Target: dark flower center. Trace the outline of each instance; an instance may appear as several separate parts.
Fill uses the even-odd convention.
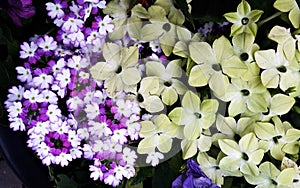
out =
[[[137,101],[141,103],[144,102],[144,99],[142,95],[140,94],[138,94],[137,97]]]
[[[222,70],[220,64],[213,64],[212,67],[213,70],[218,71]]]
[[[200,119],[202,116],[200,113],[196,112],[193,114],[197,117],[196,118]]]
[[[170,31],[171,27],[172,26],[168,23],[165,23],[162,28],[167,32]]]
[[[247,154],[243,152],[242,155],[242,160],[243,158],[246,162],[249,158]]]
[[[165,81],[164,84],[166,87],[170,87],[172,84],[172,82],[170,81]]]
[[[118,74],[122,71],[122,67],[120,65],[117,70],[116,69],[115,73]]]
[[[273,142],[276,144],[278,144],[278,140],[283,136],[275,136],[277,137],[273,137]]]
[[[249,18],[245,17],[243,18],[242,18],[241,22],[243,25],[247,25],[249,22]]]
[[[250,94],[249,90],[245,89],[241,90],[242,95],[244,96],[248,96]]]
[[[243,53],[240,55],[240,59],[243,61],[249,60],[248,59],[249,57],[248,53]]]
[[[277,67],[277,70],[280,72],[285,73],[287,70],[285,66],[279,66],[281,67]]]

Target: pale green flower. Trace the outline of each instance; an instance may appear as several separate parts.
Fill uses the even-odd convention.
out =
[[[156,94],[159,90],[160,86],[159,85],[159,78],[157,77],[146,77],[142,79],[140,83],[140,87],[136,94],[136,99],[139,104],[140,107],[146,109],[148,112],[153,113],[159,112],[163,110],[164,108],[164,106],[161,100],[157,94]]]
[[[114,30],[113,32],[109,34],[110,39],[115,40],[121,39],[128,31],[129,36],[133,38],[138,39],[140,38],[140,35],[138,31],[142,28],[142,24],[141,19],[148,19],[149,17],[147,10],[139,4],[138,4],[133,7],[131,7],[132,0],[112,0],[107,4],[105,9],[103,9],[103,13],[109,15],[113,18],[112,22],[114,25]],[[132,14],[129,16],[128,12]]]
[[[161,114],[155,118],[153,122],[151,121],[142,121],[141,124],[141,129],[140,134],[141,138],[143,138],[139,143],[137,151],[141,154],[145,154],[153,152],[155,152],[156,147],[160,152],[165,153],[169,152],[171,150],[173,139],[174,137],[180,138],[181,131],[182,127],[175,124],[170,121],[168,117],[164,114]]]
[[[256,188],[287,188],[292,187],[293,180],[296,172],[294,168],[287,168],[281,171],[277,169],[275,165],[272,163],[268,161],[266,161],[259,166],[259,175],[255,176],[249,175],[244,175],[244,176],[248,183],[253,184],[251,185],[256,185]]]
[[[230,116],[235,116],[239,114],[249,111],[253,113],[257,113],[266,112],[268,111],[267,107],[268,101],[269,98],[270,100],[270,94],[266,88],[262,85],[259,77],[249,80],[250,81],[245,81],[239,78],[233,78],[231,79],[231,83],[228,88],[225,94],[219,98],[224,101],[230,102],[228,109],[228,112]]]
[[[180,60],[174,60],[170,62],[169,62],[166,67],[160,62],[154,61],[148,61],[146,64],[146,72],[147,76],[153,77],[154,76],[159,78],[160,89],[159,89],[157,95],[161,95],[163,103],[167,105],[173,105],[178,99],[178,95],[183,95],[186,91],[187,89],[185,85],[179,80],[182,76],[182,68],[178,64],[182,61]]]
[[[230,139],[222,139],[218,140],[220,148],[223,153],[227,155],[220,160],[219,166],[225,175],[234,176],[240,176],[245,175],[256,176],[259,174],[259,170],[257,166],[261,161],[264,155],[264,150],[260,149],[258,145],[258,140],[253,133],[249,133],[241,138],[238,143]]]
[[[237,35],[245,32],[254,36],[256,36],[257,31],[257,27],[256,23],[259,19],[263,12],[264,11],[258,10],[251,10],[251,8],[248,2],[244,0],[242,0],[242,2],[238,5],[237,10],[237,12],[232,12],[224,14],[225,18],[230,22],[234,24],[232,25],[231,30],[231,36]]]
[[[191,86],[198,87],[204,86],[209,84],[209,86],[217,97],[224,95],[229,85],[229,78],[238,78],[244,74],[247,70],[247,66],[241,61],[239,57],[235,56],[233,48],[228,39],[223,36],[213,42],[212,48],[208,43],[204,42],[190,42],[189,47],[189,52],[191,57],[193,61],[197,63],[191,70],[188,82]]]
[[[212,142],[212,137],[208,136],[209,132],[208,130],[215,121],[216,115],[218,108],[218,101],[214,99],[206,99],[201,102],[200,98],[196,94],[191,91],[187,91],[183,97],[182,102],[182,107],[177,107],[172,110],[169,114],[169,118],[175,123],[184,127],[183,130],[184,139],[181,143],[181,147],[183,151],[183,158],[186,159],[191,157],[195,155],[199,148],[199,151],[204,152],[209,150]]]
[[[225,117],[221,115],[218,115],[217,117],[216,124],[217,130],[221,133],[215,133],[213,136],[213,141],[217,141],[219,139],[230,139],[238,141],[240,138],[247,134],[254,131],[254,122],[255,120],[249,117],[242,117],[237,121],[232,117]]]
[[[281,90],[285,91],[290,88],[292,87],[296,87],[299,79],[299,72],[300,68],[299,64],[295,61],[289,61],[284,58],[282,53],[281,53],[277,51],[277,53],[272,49],[268,49],[270,50],[265,50],[257,51],[255,54],[255,59],[258,65],[261,69],[264,69],[261,75],[262,84],[266,87],[269,88],[275,88],[279,87]]]
[[[283,149],[284,146],[289,143],[293,144],[300,136],[300,130],[294,129],[292,127],[289,122],[285,121],[286,122],[281,122],[280,118],[276,116],[272,118],[273,124],[268,122],[256,122],[254,131],[257,136],[260,140],[259,142],[260,148],[264,149],[266,153],[267,152],[270,151],[271,156],[276,159],[278,160],[282,160],[286,153]],[[295,152],[294,150],[293,153]]]
[[[97,80],[104,80],[104,86],[107,90],[108,94],[112,96],[119,92],[135,85],[141,80],[140,74],[137,68],[138,56],[138,48],[133,46],[128,48],[123,48],[117,44],[111,43],[105,43],[103,49],[103,55],[106,62],[99,62],[90,68],[90,72],[93,77]]]
[[[215,121],[216,117],[216,113],[218,109],[218,101],[214,99],[206,99],[201,102],[200,98],[196,94],[191,91],[187,91],[183,97],[182,102],[182,107],[177,107],[172,110],[169,114],[170,119],[175,123],[179,125],[184,125],[184,137],[190,140],[196,140],[200,135],[204,129],[208,129]]]

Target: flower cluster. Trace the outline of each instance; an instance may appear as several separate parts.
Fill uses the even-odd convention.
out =
[[[293,187],[298,186],[300,181],[298,165],[300,130],[285,118],[288,113],[299,110],[297,101],[300,95],[299,31],[292,32],[282,26],[275,26],[269,31],[268,39],[275,41],[276,49],[260,49],[256,36],[259,31],[258,27],[269,20],[259,21],[264,11],[251,9],[250,4],[244,0],[237,6],[237,12],[225,13],[224,17],[228,22],[215,23],[211,22],[201,23],[195,34],[190,31],[188,22],[195,27],[191,14],[191,9],[179,9],[176,2],[159,0],[153,1],[105,0],[79,0],[73,1],[55,0],[45,4],[49,16],[53,21],[55,28],[51,34],[33,36],[29,41],[21,44],[20,56],[25,65],[16,67],[21,85],[10,88],[8,98],[5,104],[9,115],[10,127],[14,130],[26,131],[28,135],[28,147],[32,148],[45,165],[50,166],[54,165],[67,166],[75,159],[83,159],[89,161],[90,178],[115,187],[121,184],[124,178],[140,177],[137,170],[142,174],[144,165],[159,166],[180,152],[182,160],[187,160],[187,171],[179,176],[173,183],[172,187],[217,187],[226,184],[224,177],[232,178],[243,177],[243,182],[260,187],[272,186]],[[275,9],[294,15],[300,14],[296,1],[277,0],[274,4]],[[296,30],[299,26],[291,15],[289,18]],[[225,30],[230,24],[231,32],[226,37]],[[212,39],[216,30],[223,35]],[[275,14],[271,19],[280,14]]]

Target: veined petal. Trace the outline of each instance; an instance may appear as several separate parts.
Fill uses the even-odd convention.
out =
[[[236,56],[234,56],[229,59],[223,62],[222,64],[222,68],[223,72],[229,76],[229,77],[234,78],[240,77],[245,74],[248,69],[248,66],[240,60],[240,58]]]
[[[90,72],[93,78],[95,78],[97,80],[105,80],[110,77],[115,75],[115,68],[117,68],[113,65],[105,62],[99,62],[90,68]]]
[[[156,133],[156,127],[153,123],[152,121],[142,121],[141,124],[142,128],[141,126],[140,136],[143,137],[149,137]]]
[[[237,10],[238,13],[243,16],[247,15],[251,10],[251,8],[248,2],[244,0],[242,0],[242,2],[238,5]]]
[[[178,94],[176,92],[174,88],[170,87],[166,87],[162,93],[161,96],[162,96],[162,100],[164,103],[164,104],[168,105],[172,105],[176,102],[178,98]]]
[[[232,23],[234,23],[240,20],[240,19],[239,15],[235,12],[232,12],[224,14],[224,16],[227,20],[228,21]]]
[[[263,13],[263,11],[259,10],[253,10],[246,16],[253,22],[257,22]]]
[[[169,152],[171,150],[172,144],[172,139],[170,138],[171,137],[164,134],[160,134],[162,135],[158,136],[158,143],[157,147],[160,152],[165,153]]]
[[[122,71],[121,76],[121,77],[123,81],[126,85],[133,85],[138,83],[141,79],[140,73],[139,72],[137,68],[133,67],[132,68],[128,68]]]
[[[147,138],[146,138],[140,141],[138,146],[137,151],[140,154],[147,154],[155,151],[156,144],[156,140],[154,136],[152,136]]]
[[[234,141],[230,139],[222,139],[218,140],[219,145],[223,153],[225,153],[227,155],[231,156],[235,156],[237,158],[241,157],[241,153],[239,145]]]
[[[244,136],[240,139],[239,144],[241,148],[242,151],[248,153],[255,151],[258,147],[258,140],[254,134],[252,133],[248,133],[248,134]]]
[[[210,77],[210,72],[212,72],[210,67],[212,66],[208,65],[202,64],[204,65],[197,65],[192,68],[190,74],[188,81],[188,82],[191,86],[198,87],[204,86],[207,85],[208,81]]]
[[[183,156],[182,156],[184,160],[192,157],[197,153],[197,140],[192,140],[184,139],[181,143],[181,147],[183,152]]]
[[[277,88],[278,86],[280,77],[276,69],[266,69],[268,70],[264,70],[261,74],[261,76],[262,84],[267,88]]]
[[[189,90],[190,91],[187,91],[183,97],[182,102],[182,107],[188,109],[192,112],[200,112],[200,101],[201,103],[199,96],[196,95],[196,94]]]
[[[139,56],[138,52],[138,48],[136,46],[132,46],[128,48],[123,48],[121,52],[121,60],[122,58],[121,62],[122,68],[126,68],[128,67],[135,66],[137,64],[138,60],[138,56]]]
[[[189,139],[190,140],[196,140],[200,135],[202,131],[199,119],[194,118],[187,124],[185,124],[184,130],[184,134],[185,138]]]
[[[119,64],[121,57],[121,50],[122,48],[118,45],[114,43],[105,43],[103,47],[103,53],[104,59],[108,62],[112,64]]]
[[[194,61],[198,64],[211,62],[215,62],[216,61],[214,57],[216,56],[214,55],[211,47],[208,43],[204,42],[190,42],[189,47],[189,52],[192,59]]]
[[[164,66],[161,62],[153,61],[148,61],[146,64],[146,72],[147,76],[156,76],[161,78],[165,71],[165,67]]]
[[[230,103],[229,108],[228,106],[229,115],[233,117],[237,115],[246,111],[246,104],[244,100],[241,99],[243,98],[235,98],[237,99],[233,99]]]
[[[221,62],[226,59],[227,59],[232,56],[234,52],[233,49],[233,48],[230,42],[226,37],[223,36],[215,40],[212,47],[216,57],[217,62]]]

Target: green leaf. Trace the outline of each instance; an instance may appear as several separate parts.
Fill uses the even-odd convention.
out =
[[[295,103],[295,99],[292,97],[285,95],[281,94],[277,94],[273,96],[270,103],[271,103],[270,107],[270,111],[275,114],[278,115],[283,115],[287,113],[288,113]]]
[[[78,186],[78,185],[74,180],[70,179],[67,175],[63,174],[59,174],[56,176],[60,179],[57,182],[57,187],[60,188],[77,188]]]

